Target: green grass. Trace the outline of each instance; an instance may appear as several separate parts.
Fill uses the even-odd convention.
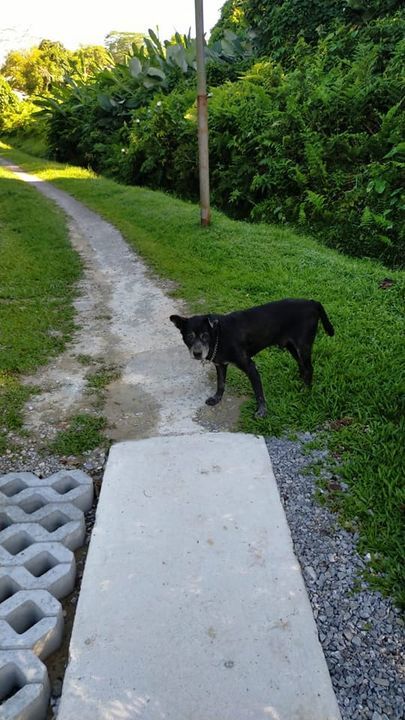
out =
[[[58,433],[55,439],[50,445],[51,450],[61,455],[80,455],[85,452],[96,448],[105,445],[105,439],[101,431],[105,428],[106,424],[105,418],[84,413],[74,416],[71,420],[68,429]]]
[[[402,517],[405,501],[402,482],[403,466],[404,415],[401,411],[401,400],[404,396],[403,336],[404,274],[388,270],[376,262],[348,258],[290,230],[268,225],[252,225],[233,221],[214,211],[212,227],[200,229],[198,207],[148,189],[123,186],[82,169],[39,160],[15,151],[1,149],[2,153],[75,196],[117,226],[132,245],[160,275],[177,283],[176,295],[186,299],[192,311],[226,311],[250,306],[283,297],[304,297],[318,299],[324,304],[336,330],[335,338],[330,338],[320,329],[314,348],[314,385],[310,392],[300,384],[295,363],[288,354],[272,349],[257,358],[268,402],[268,419],[260,421],[253,420],[254,401],[250,400],[242,410],[241,428],[246,431],[266,434],[325,429],[332,423],[333,430],[325,430],[325,438],[339,464],[339,472],[349,485],[350,491],[332,500],[344,519],[360,530],[360,551],[372,552],[372,581],[395,596],[398,602],[405,602],[403,578],[403,528]],[[238,390],[252,396],[248,381],[237,371],[231,370],[230,383]],[[394,281],[391,287],[380,289],[379,284],[387,275]]]
[[[22,424],[21,409],[33,390],[20,384],[19,375],[31,372],[61,351],[74,328],[72,299],[74,294],[75,281],[79,278],[81,266],[78,256],[70,246],[64,217],[52,202],[43,197],[32,187],[15,178],[13,174],[0,167],[0,405],[0,448],[5,449],[5,431],[20,429]]]
[[[87,374],[86,378],[87,384],[87,388],[91,391],[100,391],[102,390],[113,381],[118,379],[120,377],[120,373],[116,367],[103,365],[93,372]]]

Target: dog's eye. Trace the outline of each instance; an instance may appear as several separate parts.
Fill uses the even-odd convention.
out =
[[[208,342],[209,338],[209,337],[208,333],[204,332],[205,333],[202,333],[200,337],[203,342]]]
[[[190,343],[192,343],[193,342],[195,338],[195,334],[193,332],[186,334],[186,341]]]

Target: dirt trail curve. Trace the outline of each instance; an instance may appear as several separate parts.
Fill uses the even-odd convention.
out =
[[[185,312],[185,306],[167,296],[172,284],[158,280],[126,243],[120,233],[109,223],[64,192],[0,158],[0,163],[56,203],[66,214],[71,242],[84,261],[84,274],[79,285],[80,295],[75,303],[78,329],[63,353],[25,381],[39,387],[41,392],[31,398],[26,414],[26,425],[32,434],[49,435],[49,429],[59,426],[76,413],[87,409],[90,401],[86,388],[86,375],[90,370],[79,359],[84,355],[119,369],[120,377],[106,387],[104,414],[108,423],[106,434],[113,440],[146,438],[151,436],[234,429],[238,418],[239,402],[228,394],[219,408],[208,408],[204,402],[214,387],[213,372],[190,359],[175,327],[167,320],[172,312]]]

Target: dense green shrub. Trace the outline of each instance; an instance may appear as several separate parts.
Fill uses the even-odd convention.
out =
[[[198,159],[195,102],[195,88],[174,91],[168,96],[161,96],[148,106],[135,112],[126,159],[127,170],[126,179],[133,184],[147,184],[151,187],[166,189],[182,197],[195,198],[198,192]]]
[[[18,99],[8,82],[1,74],[0,76],[0,131],[4,130],[7,124],[8,116],[17,110],[19,103]]]
[[[267,59],[257,62],[239,81],[214,88],[209,103],[210,158],[212,202],[234,217],[299,224],[321,234],[327,242],[348,253],[380,257],[389,263],[400,264],[405,254],[402,222],[401,175],[403,155],[404,114],[402,106],[400,68],[404,51],[400,18],[376,20],[356,42],[356,31],[342,26],[318,42],[315,52],[301,37],[293,50],[294,64],[285,72],[280,64]],[[196,129],[193,93],[177,91],[137,113],[130,136],[127,177],[133,182],[164,188],[186,197],[197,197]],[[371,40],[378,35],[379,43]]]
[[[36,116],[37,112],[37,108],[29,99],[23,100],[11,89],[11,87],[4,77],[0,74],[0,131],[3,138],[8,138],[13,142],[17,142],[21,147],[27,140],[30,145],[30,149],[35,151],[38,155],[45,155],[46,151],[46,144],[45,142],[46,130],[43,122],[39,122]]]
[[[404,12],[391,13],[398,4],[393,0],[337,0],[324,4],[292,0],[228,0],[224,7],[216,38],[207,49],[207,71],[210,94],[209,111],[211,190],[213,203],[234,217],[260,221],[290,223],[321,234],[323,240],[347,253],[377,257],[390,264],[402,264],[405,253],[402,217],[401,173],[404,166],[404,115],[401,79],[405,49]],[[124,181],[164,189],[189,199],[198,197],[197,134],[195,111],[195,40],[178,35],[162,44],[152,30],[142,46],[133,46],[133,53],[125,62],[99,72],[94,78],[69,79],[43,103],[48,114],[48,138],[53,155],[60,160],[86,165]],[[272,54],[257,59],[251,67],[251,27],[256,31],[256,44]]]
[[[51,96],[38,101],[48,118],[48,139],[52,153],[56,159],[90,166],[97,171],[108,173],[122,180],[127,180],[126,148],[128,143],[128,128],[136,109],[148,107],[153,98],[187,87],[190,82],[195,88],[196,53],[195,40],[188,36],[176,34],[173,39],[162,43],[151,29],[142,46],[133,46],[132,54],[126,58],[126,62],[103,70],[92,79],[68,78]],[[226,30],[224,37],[206,49],[208,61],[208,81],[211,85],[221,83],[228,79],[234,79],[250,65],[251,47],[249,40],[243,40]]]
[[[390,15],[403,6],[400,0],[328,0],[324,3],[317,0],[242,0],[241,4],[244,20],[244,24],[254,32],[258,54],[269,55],[276,59],[288,62],[299,37],[303,38],[308,44],[315,45],[319,39],[333,30],[337,24],[344,22],[357,30],[370,21]]]
[[[220,18],[214,27],[212,28],[209,40],[210,45],[224,37],[225,31],[229,30],[239,35],[243,36],[249,29],[245,18],[245,14],[244,10],[245,0],[225,0],[224,4],[221,9]]]

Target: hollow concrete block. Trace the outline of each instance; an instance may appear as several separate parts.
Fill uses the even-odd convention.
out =
[[[24,650],[12,650],[0,651],[0,712],[1,720],[44,720],[49,702],[50,690],[49,680],[45,666],[33,652]]]
[[[3,582],[15,582],[21,589],[30,590],[43,589],[48,591],[57,598],[62,598],[69,594],[74,588],[76,570],[74,554],[60,543],[33,543],[15,556],[4,552],[0,570],[0,589]]]
[[[41,659],[45,659],[60,646],[63,634],[63,617],[61,604],[48,592],[43,590],[31,590],[29,591],[19,591],[0,604],[0,650],[31,650]]]
[[[64,514],[62,510],[58,510],[52,512],[45,516],[42,523],[16,523],[8,527],[0,532],[0,547],[13,553],[23,546],[27,547],[28,544],[39,543],[59,542],[73,551],[82,546],[85,538],[85,526],[83,512],[80,520],[69,520],[69,517]]]

